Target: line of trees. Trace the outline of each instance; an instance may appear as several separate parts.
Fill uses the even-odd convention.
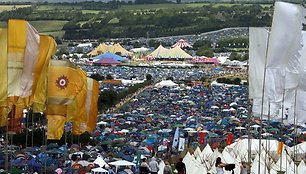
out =
[[[158,9],[154,10],[132,11],[123,10],[119,11],[115,11],[103,15],[99,20],[87,22],[86,25],[84,24],[73,30],[66,30],[65,39],[103,38],[122,38],[147,37],[149,30],[149,37],[158,37],[174,35],[195,34],[216,30],[229,27],[258,27],[269,26],[271,22],[271,9],[265,9],[259,5],[237,5],[229,7],[225,6],[220,6],[216,7],[209,5],[205,6],[196,8],[174,9]],[[113,19],[117,19],[117,23],[109,22]],[[71,23],[66,25],[72,25]]]
[[[56,3],[53,10],[38,10],[40,4],[32,5],[33,7],[21,8],[11,11],[5,11],[0,13],[0,21],[5,21],[9,18],[17,18],[29,20],[65,20],[70,21],[63,26],[65,33],[64,38],[70,40],[109,38],[117,38],[154,37],[158,37],[174,35],[195,34],[230,27],[255,27],[270,26],[271,22],[272,9],[268,7],[263,7],[257,4],[251,5],[216,6],[210,5],[205,5],[201,7],[171,8],[163,9],[139,10],[112,10],[120,7],[124,2],[112,1],[108,3],[96,2],[87,2],[68,4],[70,3],[61,3],[62,9]],[[91,9],[100,10],[100,13],[82,13],[82,10],[89,10]],[[149,3],[150,0],[138,0],[137,3]]]

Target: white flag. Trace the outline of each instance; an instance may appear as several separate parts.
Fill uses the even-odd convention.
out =
[[[178,151],[184,151],[185,142],[185,138],[179,138],[179,144]]]
[[[252,28],[249,28],[249,77],[249,98],[252,99],[258,98],[262,98],[263,85],[264,77],[265,65],[267,46],[268,42],[269,32],[267,29],[262,27],[260,28],[250,27]]]
[[[176,149],[178,145],[179,137],[179,128],[177,127],[174,135],[172,147],[174,149]]]
[[[306,112],[306,32],[303,32],[303,40],[304,44],[303,48],[301,52],[301,64],[298,79],[299,79],[298,84],[296,91],[294,90],[295,91],[290,90],[291,94],[290,97],[288,94],[287,96],[284,103],[286,104],[284,110],[285,108],[284,118],[288,119],[288,123],[295,124],[303,125],[303,127],[306,120],[306,116],[305,118]]]
[[[17,20],[13,19],[8,21],[8,82],[8,96],[16,96],[27,97],[32,94],[33,76],[35,65],[37,61],[39,50],[40,38],[39,34],[34,27],[27,22],[23,20]]]
[[[266,73],[265,86],[265,93],[270,102],[281,102],[283,99],[283,94],[285,89],[291,89],[297,86],[297,82],[295,76],[299,68],[298,67],[300,64],[300,56],[299,52],[302,47],[302,32],[303,24],[305,20],[305,9],[299,5],[282,2],[276,2],[273,17],[271,32],[269,37],[269,41],[267,57]]]

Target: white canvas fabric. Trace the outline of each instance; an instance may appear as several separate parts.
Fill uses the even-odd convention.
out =
[[[267,56],[266,74],[265,85],[265,93],[270,102],[281,102],[283,98],[283,93],[286,88],[290,89],[296,87],[297,84],[293,77],[298,73],[298,67],[300,63],[300,56],[299,52],[302,47],[302,25],[305,20],[305,9],[299,5],[282,2],[276,2],[274,11],[272,24],[271,31],[269,38],[269,42]]]
[[[251,99],[258,98],[262,99],[262,95],[264,76],[265,66],[266,54],[267,46],[268,42],[269,32],[266,28],[261,27],[259,28],[252,27],[250,28],[249,29],[249,79],[249,98]]]

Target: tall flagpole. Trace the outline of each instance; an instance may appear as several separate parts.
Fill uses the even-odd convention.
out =
[[[8,131],[9,125],[7,124],[9,124],[8,120],[8,116],[7,114],[6,122],[7,122],[6,126],[5,141],[5,149],[6,153],[5,158],[5,170],[6,172],[4,173],[8,174],[9,167],[7,166],[9,166],[8,162],[9,164],[8,151],[8,142],[9,144],[8,135]]]
[[[268,31],[268,36],[267,41],[266,50],[264,66],[264,74],[263,81],[262,92],[261,105],[260,122],[261,124],[259,134],[259,155],[261,152],[261,142],[262,138],[261,136],[263,135],[261,135],[263,131],[263,126],[262,122],[263,118],[263,114],[264,110],[263,109],[264,105],[264,101],[265,97],[264,98],[265,90],[266,77],[267,69],[267,60],[269,48],[270,33],[271,29],[270,27]],[[259,160],[258,171],[260,171],[260,167],[261,159],[260,157]]]
[[[248,128],[247,126],[248,132],[248,160],[247,162],[248,166],[252,165],[251,164],[251,134],[250,130],[251,128],[250,122],[251,124],[251,109],[252,109],[250,100],[249,95],[250,87],[248,84],[248,98],[247,102],[248,116],[247,118],[248,122]],[[248,171],[246,172],[251,173],[251,168],[249,167],[247,169]],[[247,71],[249,74],[249,66],[247,66]],[[249,79],[248,82],[249,83],[250,83]]]
[[[297,98],[297,90],[295,90],[295,94],[294,107],[294,135],[295,133],[294,140],[294,154],[293,152],[294,156],[293,160],[294,164],[294,173],[296,173],[296,165],[295,165],[297,153],[297,146],[296,148],[297,142],[297,114],[296,110],[297,106],[296,108]]]

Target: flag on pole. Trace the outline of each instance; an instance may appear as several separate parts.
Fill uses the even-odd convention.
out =
[[[95,80],[90,78],[87,78],[87,85],[88,83],[86,106],[86,111],[88,119],[87,120],[87,131],[89,132],[93,132],[96,127],[97,118],[98,114],[98,107],[99,89],[99,85],[98,81]]]
[[[0,58],[2,63],[0,63],[0,77],[1,81],[0,88],[0,107],[6,107],[7,105],[7,75],[8,77],[7,70],[7,63],[4,62],[7,62],[7,30],[1,28],[0,31]]]
[[[73,102],[81,92],[85,88],[83,83],[84,77],[80,74],[80,70],[77,69],[71,62],[55,60],[52,60],[49,72],[48,87],[48,101],[47,112],[48,124],[50,123],[52,125],[48,125],[48,139],[60,139],[64,130],[64,125],[66,118],[68,114],[68,105],[72,104]],[[52,116],[55,116],[53,120]],[[52,124],[54,123],[60,123],[58,124]]]
[[[251,99],[258,98],[262,98],[263,85],[264,79],[265,63],[266,57],[266,53],[268,42],[269,32],[266,28],[260,27],[250,27],[249,30],[249,73],[248,71],[249,77],[249,98]]]
[[[40,45],[38,58],[37,62],[35,66],[34,74],[33,89],[33,94],[31,95],[30,104],[33,104],[32,109],[33,107],[33,112],[44,112],[46,108],[47,94],[47,85],[48,73],[51,56],[55,53],[56,49],[56,44],[55,40],[51,37],[50,36],[40,35]]]
[[[178,151],[184,151],[185,145],[185,138],[179,138],[179,142]]]
[[[200,132],[200,137],[199,144],[204,144],[205,133],[204,132]]]
[[[66,119],[68,123],[70,121],[78,123],[84,123],[86,126],[87,117],[85,105],[86,105],[87,89],[87,80],[86,73],[82,70],[79,68],[77,68],[76,71],[77,74],[74,74],[78,76],[80,81],[79,82],[77,88],[79,88],[80,89],[76,89],[79,91],[72,102],[72,103],[67,106],[67,117]],[[86,127],[85,125],[85,130],[83,131],[86,131]]]
[[[71,104],[79,92],[81,91],[82,87],[82,83],[79,82],[83,82],[82,81],[82,77],[79,76],[77,71],[77,67],[72,63],[67,61],[55,60],[51,60],[51,64],[48,75],[48,104],[53,104],[66,105]]]
[[[284,143],[280,141],[278,141],[278,146],[277,153],[279,156],[282,152],[284,145]]]
[[[66,119],[66,118],[60,115],[47,115],[47,139],[52,140],[59,140],[62,136],[64,131],[64,127]]]
[[[303,23],[305,23],[305,8],[300,5],[283,2],[276,2],[273,17],[270,36],[269,39],[267,57],[266,71],[265,88],[265,93],[270,102],[280,102],[283,100],[283,96],[284,90],[292,89],[296,88],[298,82],[296,77],[297,77],[300,64],[300,51],[302,47],[302,35]]]
[[[230,132],[229,131],[226,143],[228,145],[232,144],[233,140],[233,134]]]
[[[179,141],[179,129],[177,126],[174,136],[172,146],[173,149],[176,149],[178,145]]]
[[[87,89],[86,106],[85,104],[86,112],[86,121],[84,122],[80,122],[74,121],[73,124],[73,134],[76,135],[81,134],[86,131],[91,132],[93,132],[96,127],[97,118],[98,112],[98,105],[97,105],[99,94],[99,84],[96,80],[89,78],[87,78]]]
[[[8,36],[7,40],[8,46],[7,52],[8,66],[8,96],[19,96],[23,98],[31,95],[33,86],[33,75],[39,52],[39,48],[40,38],[38,33],[34,27],[30,25],[26,20],[20,20],[12,19],[8,21]]]

